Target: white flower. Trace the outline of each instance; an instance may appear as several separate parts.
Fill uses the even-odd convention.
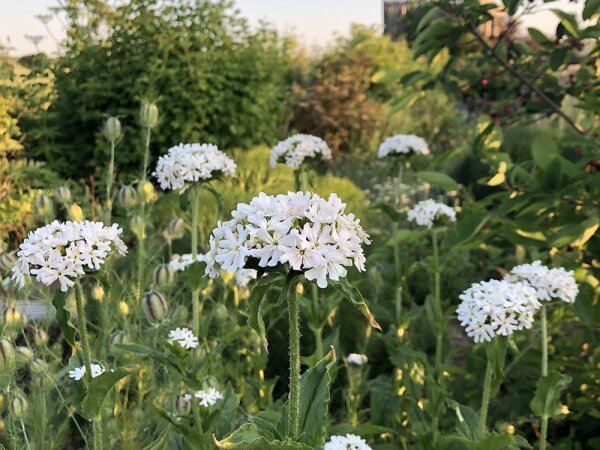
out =
[[[73,369],[68,372],[68,376],[72,379],[77,381],[81,380],[84,376],[86,372],[86,368],[84,364],[84,366]],[[98,364],[91,363],[91,375],[93,379],[105,372],[104,368]]]
[[[470,337],[474,338],[475,342],[481,342],[490,341],[494,336],[499,335],[507,336],[518,330],[531,328],[535,312],[541,305],[537,299],[535,289],[525,283],[519,282],[512,283],[505,280],[490,280],[474,284],[460,295],[461,302],[457,309],[458,319]]]
[[[365,259],[362,244],[370,244],[369,238],[354,215],[345,213],[346,206],[335,193],[326,200],[315,194],[299,192],[283,195],[271,196],[261,193],[248,204],[239,204],[233,212],[231,220],[221,223],[214,229],[210,238],[210,248],[206,256],[206,273],[212,277],[218,276],[217,266],[232,273],[245,268],[249,259],[260,267],[273,267],[287,263],[295,270],[304,272],[307,279],[314,280],[321,289],[328,285],[328,280],[336,281],[347,275],[347,267],[354,265],[363,272]]]
[[[568,303],[573,303],[578,295],[579,289],[577,284],[573,276],[573,271],[566,271],[563,267],[555,268],[549,268],[541,264],[541,261],[537,260],[530,264],[525,264],[514,267],[511,271],[505,278],[509,281],[521,281],[533,287],[536,291],[538,300],[543,301],[549,301],[553,299],[558,299]]]
[[[361,366],[367,363],[368,361],[368,357],[363,354],[351,353],[346,357],[348,364],[352,364],[356,365]]]
[[[408,221],[413,221],[422,226],[430,228],[433,226],[435,221],[444,218],[451,222],[456,222],[456,212],[450,207],[444,204],[436,202],[430,198],[419,202],[410,210],[408,212],[407,217]]]
[[[186,349],[197,348],[198,344],[198,339],[193,333],[191,329],[185,328],[177,328],[169,332],[168,339],[177,342],[178,345]]]
[[[330,160],[332,156],[331,150],[323,139],[311,135],[303,134],[296,134],[278,143],[272,150],[270,161],[271,168],[279,162],[283,163],[290,167],[295,168],[299,168],[306,159]]]
[[[185,271],[187,267],[194,263],[194,260],[192,254],[185,254],[181,255],[175,254],[173,254],[169,263],[169,268],[176,272]],[[201,262],[205,261],[205,255],[198,254],[196,260],[197,262]]]
[[[26,276],[34,275],[37,281],[48,286],[58,281],[61,291],[65,292],[87,271],[96,271],[100,269],[110,255],[115,251],[123,256],[128,251],[120,236],[122,230],[116,223],[109,227],[100,222],[85,221],[81,222],[54,222],[29,233],[17,252],[18,259],[13,268],[12,278],[18,286],[23,287]]]
[[[365,440],[358,436],[353,434],[347,434],[344,436],[331,436],[330,440],[324,445],[324,450],[372,450],[372,448],[367,444]]]
[[[223,399],[223,394],[214,388],[210,387],[206,389],[198,391],[193,395],[200,400],[199,403],[201,406],[208,407],[214,405],[218,400]]]
[[[378,152],[378,157],[382,158],[392,154],[408,155],[412,153],[426,155],[430,154],[430,151],[426,142],[423,138],[415,135],[396,135],[386,139],[379,147]]]
[[[235,277],[235,282],[238,287],[243,289],[247,287],[250,281],[257,278],[257,271],[253,269],[241,269],[236,272]]]
[[[195,144],[180,144],[169,149],[167,154],[160,157],[155,170],[152,175],[156,177],[162,189],[170,189],[184,191],[187,183],[193,183],[203,180],[209,180],[220,175],[234,177],[236,173],[236,163],[213,144]]]

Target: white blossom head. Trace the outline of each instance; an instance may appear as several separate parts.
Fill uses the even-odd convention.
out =
[[[348,364],[354,365],[361,366],[367,363],[368,361],[368,357],[363,354],[351,353],[346,357]]]
[[[182,192],[192,183],[211,180],[221,176],[234,177],[236,173],[236,163],[213,144],[196,144],[180,144],[169,149],[167,154],[160,157],[155,170],[152,175],[156,177],[162,189],[166,190],[170,189]]]
[[[568,303],[574,303],[579,292],[579,288],[573,276],[573,271],[568,271],[561,267],[557,268],[549,268],[545,266],[538,259],[530,264],[524,264],[514,267],[511,271],[505,278],[509,281],[513,282],[518,281],[526,283],[535,289],[539,301],[549,301],[555,299],[561,300]]]
[[[214,405],[219,400],[224,398],[222,393],[213,387],[209,387],[209,388],[198,391],[194,395],[199,401],[200,406],[208,407]]]
[[[315,136],[304,134],[296,134],[280,142],[272,149],[270,161],[271,168],[278,163],[283,163],[295,169],[300,167],[305,160],[328,160],[332,159],[332,153],[326,142],[322,139]]]
[[[401,135],[403,134],[390,137],[380,144],[378,151],[378,157],[383,158],[389,155],[396,156],[409,156],[413,154],[429,155],[430,151],[426,142],[423,138],[415,135]]]
[[[505,280],[490,280],[473,284],[459,296],[461,302],[457,309],[458,320],[465,329],[468,335],[473,338],[475,342],[484,342],[489,341],[497,335],[507,336],[518,330],[531,328],[535,312],[541,305],[537,299],[535,289],[525,283],[519,282],[512,283]]]
[[[181,255],[177,254],[173,254],[169,263],[169,268],[175,272],[179,272],[184,271],[191,265],[195,262],[200,262],[205,261],[205,256],[201,254],[197,255],[196,259],[194,262],[193,254],[185,254]]]
[[[79,367],[69,371],[68,374],[69,378],[79,381],[85,376],[86,370],[85,364],[84,366]],[[92,363],[91,366],[91,378],[95,378],[100,375],[105,371],[101,365]]]
[[[81,222],[64,222],[54,221],[49,224],[29,233],[27,237],[19,247],[17,254],[18,259],[13,268],[13,278],[20,288],[24,286],[26,276],[35,276],[36,280],[48,287],[58,280],[61,291],[65,292],[81,277],[87,272],[100,270],[108,257],[115,252],[123,256],[127,253],[127,248],[119,236],[123,232],[116,223],[109,227],[100,222],[85,221]]]
[[[324,445],[324,450],[372,450],[372,448],[368,445],[366,441],[359,436],[352,434],[347,434],[344,436],[331,436],[330,440]]]
[[[177,343],[181,347],[185,349],[192,349],[198,347],[198,339],[189,328],[177,328],[170,331],[168,337],[169,340]]]
[[[326,200],[309,192],[290,193],[275,196],[261,193],[248,204],[240,203],[232,213],[232,219],[217,225],[210,237],[210,248],[206,256],[206,273],[212,277],[218,276],[217,267],[233,272],[249,267],[274,268],[281,265],[303,272],[307,279],[316,281],[318,287],[325,288],[330,280],[338,280],[346,276],[348,267],[353,265],[360,271],[365,271],[365,258],[362,245],[370,243],[369,238],[354,215],[345,213],[346,206],[335,193]]]
[[[449,206],[442,203],[438,203],[431,199],[427,199],[419,202],[411,209],[408,211],[407,218],[408,221],[417,223],[418,225],[432,228],[436,222],[456,222],[456,213],[454,209]]]

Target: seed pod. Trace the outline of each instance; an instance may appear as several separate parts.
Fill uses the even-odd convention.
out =
[[[101,301],[104,297],[105,293],[103,288],[101,284],[97,284],[92,288],[91,292],[91,296],[94,300],[99,301]]]
[[[33,351],[29,348],[24,346],[15,346],[15,352],[16,362],[17,366],[21,367],[25,366],[29,364],[33,361],[34,355]]]
[[[61,186],[56,189],[56,198],[63,203],[67,203],[71,201],[72,197],[71,192],[69,188],[65,186]]]
[[[191,410],[191,399],[189,394],[185,395],[180,395],[176,396],[174,403],[174,409],[177,415],[184,416],[190,414]]]
[[[123,331],[119,330],[120,331],[116,331],[109,337],[108,342],[109,351],[112,352],[118,351],[119,350],[113,346],[116,344],[126,344],[130,342],[129,336]]]
[[[16,259],[12,253],[3,253],[1,254],[0,255],[0,269],[4,270],[5,271],[10,271],[16,262]]]
[[[138,239],[143,240],[146,238],[145,223],[142,217],[140,216],[134,216],[130,221],[130,225],[131,229],[134,234]]]
[[[34,360],[33,360],[30,366],[31,372],[34,374],[38,375],[42,375],[48,373],[48,365],[45,360],[38,358]]]
[[[136,190],[133,186],[129,185],[123,185],[119,191],[118,196],[119,202],[122,207],[126,208],[130,208],[136,205],[138,199],[138,195]]]
[[[144,314],[149,322],[154,323],[158,323],[162,321],[166,317],[168,310],[168,306],[166,301],[163,295],[156,291],[152,291],[144,294],[142,301],[142,307]]]
[[[14,307],[7,307],[3,313],[3,317],[4,325],[7,330],[13,331],[17,331],[23,329],[27,323],[27,317],[21,311]]]
[[[12,414],[15,419],[20,419],[24,416],[26,412],[28,407],[28,403],[26,399],[22,393],[16,392],[13,397],[10,404],[10,409]]]
[[[217,321],[224,321],[229,315],[229,313],[226,306],[222,304],[218,304],[214,306],[213,311],[213,315]]]
[[[138,195],[142,202],[147,203],[154,202],[157,198],[157,196],[154,187],[151,182],[145,181],[138,184]]]
[[[140,108],[140,122],[142,126],[150,128],[154,128],[158,123],[158,118],[159,114],[157,106],[153,103],[148,101],[143,101]]]
[[[189,312],[187,308],[183,305],[177,305],[174,310],[172,314],[172,317],[175,323],[182,323],[187,321],[188,320]]]
[[[102,130],[103,135],[108,141],[113,142],[117,141],[121,134],[121,124],[118,118],[114,117],[109,117],[104,123]]]
[[[4,338],[0,338],[0,374],[13,372],[16,361],[15,352],[14,348],[11,342]]]
[[[35,206],[37,211],[39,215],[44,216],[49,215],[52,211],[52,207],[53,205],[50,199],[47,195],[41,195],[35,199]]]
[[[159,264],[155,269],[153,275],[153,279],[154,283],[158,288],[162,288],[168,286],[174,281],[175,273],[168,264]]]
[[[47,333],[44,330],[40,329],[36,329],[34,335],[34,343],[37,347],[41,347],[45,346],[48,342],[49,338]]]
[[[32,384],[40,388],[47,388],[53,385],[53,379],[51,374],[47,373],[46,374],[34,375],[31,380]]]
[[[167,231],[172,239],[180,239],[184,236],[185,232],[185,225],[184,221],[180,218],[174,218],[169,224]]]

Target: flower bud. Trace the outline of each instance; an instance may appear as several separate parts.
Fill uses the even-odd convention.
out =
[[[10,409],[12,414],[15,419],[19,420],[24,416],[26,412],[28,407],[28,403],[26,399],[22,393],[17,392],[12,399],[10,405]]]
[[[169,285],[174,281],[175,273],[171,267],[167,264],[159,264],[155,269],[153,275],[153,280],[155,285],[159,288],[163,288]]]
[[[145,181],[138,184],[138,193],[140,198],[142,202],[147,203],[153,202],[157,199],[157,195],[155,191],[154,187],[150,181]]]
[[[120,314],[124,316],[126,316],[128,315],[130,311],[129,306],[126,301],[120,301],[118,306]]]
[[[14,348],[11,342],[4,338],[0,338],[0,374],[13,372],[16,361]]]
[[[0,269],[4,270],[5,271],[10,271],[16,262],[16,259],[12,253],[3,253],[1,254],[0,255]]]
[[[183,305],[177,305],[174,310],[172,316],[174,322],[177,323],[182,323],[187,321],[188,320],[189,312],[187,308]]]
[[[52,374],[46,373],[45,374],[35,375],[33,376],[31,381],[33,385],[34,385],[40,388],[47,388],[51,386],[52,386],[53,382]]]
[[[32,373],[38,375],[42,375],[48,373],[48,365],[45,360],[38,358],[31,362],[30,368]]]
[[[74,203],[72,204],[71,204],[68,210],[68,215],[70,219],[71,220],[75,222],[80,222],[84,220],[84,215],[83,211],[81,207],[75,203]]]
[[[180,218],[174,218],[169,224],[167,230],[172,239],[180,239],[184,236],[185,232],[185,225],[184,221]]]
[[[100,301],[104,298],[105,294],[103,287],[99,284],[97,284],[92,287],[91,292],[91,296],[94,300],[99,301]]]
[[[174,409],[177,415],[184,416],[190,414],[191,410],[191,399],[189,394],[185,395],[179,395],[175,398],[174,405]]]
[[[143,240],[146,238],[145,222],[141,216],[135,215],[130,221],[130,225],[131,229],[134,234],[138,239]]]
[[[15,346],[15,352],[16,362],[17,366],[21,367],[25,366],[29,364],[33,361],[34,355],[33,351],[29,348],[24,346]]]
[[[213,315],[217,321],[224,321],[229,315],[229,313],[225,305],[221,304],[216,304],[213,309]]]
[[[109,117],[104,123],[102,130],[103,135],[108,141],[113,142],[117,141],[121,134],[121,124],[118,118],[114,117]]]
[[[65,186],[61,186],[56,189],[56,198],[63,203],[67,203],[71,201],[72,197],[71,192],[69,188]]]
[[[116,331],[109,337],[108,342],[109,351],[112,352],[118,351],[118,349],[114,347],[112,347],[116,344],[125,344],[130,343],[130,340],[127,334],[123,331],[119,330],[120,331]]]
[[[38,214],[42,216],[46,216],[50,214],[52,210],[53,205],[50,199],[47,195],[41,195],[36,198],[35,203],[35,207]]]
[[[158,123],[158,116],[159,114],[157,106],[154,103],[144,100],[141,105],[140,112],[140,122],[142,126],[150,128],[154,128]]]
[[[7,307],[3,314],[3,320],[5,328],[12,331],[17,331],[23,329],[27,323],[27,316],[15,307]]]
[[[144,294],[142,301],[142,307],[144,314],[149,322],[154,323],[161,322],[165,318],[168,311],[168,306],[166,301],[163,295],[156,291],[152,291]]]
[[[118,196],[119,201],[120,205],[124,208],[129,208],[135,206],[137,202],[138,196],[137,192],[133,186],[129,185],[123,185],[119,191]]]
[[[34,335],[34,343],[37,347],[41,347],[45,346],[48,342],[49,338],[47,333],[44,330],[40,329],[36,329]]]

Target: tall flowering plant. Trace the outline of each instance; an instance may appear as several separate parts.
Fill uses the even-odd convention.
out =
[[[290,366],[289,398],[278,424],[279,434],[275,439],[284,448],[311,448],[324,444],[324,423],[330,393],[316,389],[322,381],[328,386],[330,381],[329,368],[335,359],[335,352],[331,352],[314,367],[300,377],[300,314],[295,285],[303,278],[312,282],[322,289],[332,285],[358,307],[374,328],[379,328],[358,290],[350,285],[345,278],[349,267],[353,266],[360,271],[366,270],[363,246],[371,243],[355,215],[346,213],[346,206],[337,195],[333,194],[326,200],[309,192],[296,192],[274,196],[261,193],[248,204],[239,204],[232,214],[232,219],[218,224],[210,238],[210,248],[206,256],[206,274],[216,278],[219,268],[231,272],[251,268],[257,269],[259,278],[249,299],[249,320],[267,348],[264,321],[260,311],[264,295],[272,286],[281,286],[280,302],[287,302],[290,334],[289,362]],[[274,439],[258,427],[249,425],[219,444],[222,448],[234,448],[241,432],[257,444]],[[286,447],[285,444],[300,442],[310,447]]]

